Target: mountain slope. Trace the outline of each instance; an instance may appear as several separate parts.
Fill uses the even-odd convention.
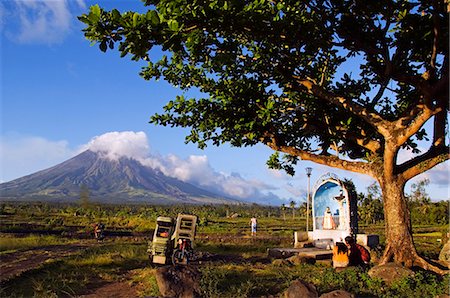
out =
[[[136,160],[123,157],[118,160],[112,160],[102,157],[100,153],[96,153],[88,150],[66,161],[48,169],[4,183],[0,185],[0,200],[36,200],[69,201],[77,200],[80,196],[80,189],[83,184],[89,191],[89,198],[94,201],[120,203],[143,202],[161,204],[192,203],[238,203],[238,201],[224,198],[185,182],[166,176],[161,173],[143,165]]]

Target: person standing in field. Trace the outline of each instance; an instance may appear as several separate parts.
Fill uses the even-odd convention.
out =
[[[256,235],[257,227],[257,221],[256,217],[252,217],[250,221],[251,229],[251,235],[254,236]]]

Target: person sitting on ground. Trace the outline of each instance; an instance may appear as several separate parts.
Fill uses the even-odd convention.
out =
[[[348,266],[349,262],[348,249],[346,245],[342,242],[336,242],[335,246],[333,248],[333,253],[332,260],[334,269],[335,268],[343,268]]]
[[[365,268],[365,267],[369,265],[371,257],[369,252],[364,246],[357,244],[352,236],[348,236],[345,238],[345,242],[348,248],[349,252],[349,266],[360,266]]]

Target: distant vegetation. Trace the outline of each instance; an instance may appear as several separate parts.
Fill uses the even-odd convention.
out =
[[[438,224],[442,225],[449,224],[449,204],[447,200],[432,202],[425,189],[429,182],[427,178],[411,185],[411,193],[407,195],[408,205],[411,215],[411,220],[413,225],[427,225]],[[369,224],[384,223],[383,200],[380,189],[376,183],[374,183],[367,188],[367,194],[361,193],[358,196],[358,214],[360,223],[365,224]]]
[[[143,232],[147,233],[154,228],[154,222],[159,215],[165,215],[175,217],[179,213],[191,213],[198,215],[200,230],[207,232],[229,232],[228,227],[223,230],[221,224],[215,221],[219,218],[232,219],[237,222],[242,218],[250,218],[254,216],[263,221],[277,221],[295,223],[297,229],[302,230],[306,221],[306,207],[305,202],[297,207],[294,201],[280,206],[264,206],[256,204],[223,205],[139,205],[101,204],[90,202],[82,196],[77,204],[47,203],[36,202],[30,203],[22,203],[4,202],[0,203],[0,214],[3,225],[1,229],[5,231],[38,231],[42,229],[68,233],[87,233],[95,222],[101,221],[114,231]],[[408,196],[408,206],[410,210],[412,223],[417,226],[430,225],[449,225],[449,205],[447,201],[432,202],[424,188],[430,183],[426,179],[411,185],[411,192]],[[384,225],[383,199],[378,185],[374,183],[367,188],[367,193],[358,193],[358,214],[360,227],[376,225]],[[246,228],[247,223],[245,219],[238,227],[242,229]]]

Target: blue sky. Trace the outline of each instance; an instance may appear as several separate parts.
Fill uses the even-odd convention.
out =
[[[304,168],[309,166],[313,168],[311,184],[328,172],[333,172],[342,178],[354,179],[358,192],[365,192],[368,185],[374,181],[370,177],[333,169],[308,162],[299,163],[295,177],[267,169],[265,163],[272,151],[261,145],[249,148],[211,147],[201,151],[194,145],[184,143],[185,129],[161,127],[147,124],[151,115],[162,110],[163,104],[182,92],[162,81],[144,81],[138,74],[142,63],[119,58],[118,52],[102,53],[97,46],[91,46],[81,32],[83,25],[75,17],[88,10],[89,6],[98,2],[107,9],[115,7],[122,11],[144,9],[140,1],[86,1],[82,0],[62,1],[4,1],[0,3],[1,31],[1,89],[0,182],[8,181],[55,165],[79,153],[86,148],[108,148],[116,153],[130,156],[136,155],[151,166],[158,168],[167,174],[233,196],[266,203],[279,204],[293,200],[299,203],[305,200],[307,181]],[[429,178],[431,183],[427,190],[433,200],[446,199],[450,197],[448,186],[448,162],[416,178]],[[402,158],[407,159],[411,154],[403,151]]]

